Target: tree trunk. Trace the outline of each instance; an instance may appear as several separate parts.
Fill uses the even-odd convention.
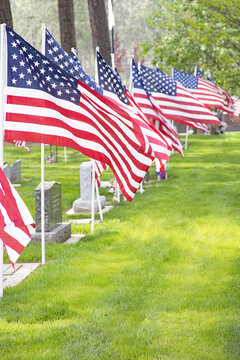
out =
[[[0,0],[0,24],[5,23],[11,28],[13,28],[12,15],[11,13],[10,0]]]
[[[104,0],[88,0],[89,13],[92,35],[92,41],[94,53],[95,55],[96,46],[98,46],[101,54],[106,61],[111,65],[111,57],[110,52],[111,52],[107,17],[105,8],[105,4]]]
[[[69,54],[71,54],[71,49],[72,47],[76,48],[76,39],[74,21],[74,9],[73,0],[58,0],[59,20],[60,24],[61,44],[62,48]]]

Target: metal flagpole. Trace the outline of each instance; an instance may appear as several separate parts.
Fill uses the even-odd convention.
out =
[[[101,206],[99,191],[97,182],[95,179],[95,184],[97,199],[99,211],[100,216],[100,220],[103,221],[103,214]]]
[[[187,150],[188,138],[189,127],[187,124],[186,128],[185,141],[185,150]]]
[[[108,22],[109,30],[111,34],[111,66],[113,70],[114,71],[115,71],[115,67],[114,52],[114,28],[115,24],[113,8],[113,4],[112,0],[108,0]],[[120,190],[119,185],[116,180],[117,199],[118,204],[120,201]]]
[[[44,184],[44,145],[45,144],[41,143],[41,236],[42,256],[42,264],[45,264],[45,203]],[[46,33],[46,29],[45,24],[42,24],[42,54],[45,55],[45,47]]]
[[[96,193],[98,204],[99,211],[101,222],[103,219],[103,214],[101,206],[100,198],[99,193],[99,189],[97,184],[97,180],[94,178],[95,183],[96,187]],[[99,83],[98,78],[98,73],[97,60],[95,56],[95,79],[96,83]],[[96,52],[100,50],[98,49],[100,48],[96,47]],[[92,162],[94,162],[95,167],[96,165],[95,160],[92,160]],[[92,208],[94,205],[94,201],[93,199]]]
[[[0,89],[1,103],[0,107],[1,111],[0,116],[1,116],[0,137],[0,167],[3,168],[3,154],[4,132],[5,110],[5,102],[6,104],[4,91],[7,84],[7,55],[6,48],[7,50],[6,28],[6,24],[2,24],[1,27],[1,62],[0,67],[1,65],[0,74]],[[3,295],[3,243],[1,240],[0,247],[0,296],[2,299]]]
[[[92,166],[92,184],[91,182],[92,188],[92,192],[91,197],[92,195],[91,203],[92,201],[91,210],[91,233],[95,232],[94,231],[94,213],[95,211],[94,206],[95,190],[95,161],[93,160],[91,160]]]

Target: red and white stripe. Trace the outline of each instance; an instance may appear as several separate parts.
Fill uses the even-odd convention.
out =
[[[21,147],[22,147],[27,150],[27,151],[31,153],[31,151],[29,147],[27,146],[26,141],[18,140],[14,140],[10,142],[13,143],[15,146],[20,148]]]
[[[140,183],[153,160],[150,150],[146,148],[146,144],[140,128],[129,115],[104,97],[98,94],[84,84],[79,81],[79,88],[81,92],[81,99],[78,105],[69,102],[52,96],[44,91],[7,87],[6,91],[7,95],[5,130],[5,138],[11,140],[16,139],[69,147],[74,148],[93,159],[98,160],[109,165],[113,171],[122,192],[127,199],[131,201]]]
[[[102,172],[106,169],[107,169],[107,165],[106,164],[99,161],[96,161],[95,159],[95,179],[97,182],[99,188],[101,184],[100,176]]]
[[[128,98],[131,104],[128,105],[124,104],[117,96],[111,92],[104,90],[104,96],[108,98],[113,101],[133,118],[140,127],[144,137],[147,143],[148,142],[151,148],[153,153],[152,153],[154,157],[164,160],[168,160],[171,152],[171,147],[165,138],[165,137],[153,128],[151,123],[149,123],[141,109],[138,106],[129,92],[125,90],[125,94]]]
[[[30,213],[25,204],[15,189],[7,178],[2,169],[0,167],[0,238],[12,264],[15,264],[18,258],[23,250],[27,245],[31,239],[30,231],[35,227],[33,219]]]
[[[220,125],[221,123],[214,114],[183,86],[177,82],[177,91],[176,96],[168,95],[163,93],[157,92],[152,92],[151,95],[152,97],[160,107],[165,117],[168,119],[182,123],[188,126],[187,122],[201,123],[210,124],[216,124]]]
[[[133,88],[133,95],[135,100],[145,115],[154,125],[166,138],[170,140],[170,143],[174,149],[180,153],[183,156],[182,146],[178,136],[172,125],[170,123],[163,115],[161,110],[159,106],[155,104],[155,100],[153,99],[150,100],[145,91],[145,90],[137,88]]]
[[[232,114],[236,117],[238,117],[240,114],[240,99],[236,97],[232,97],[234,105],[234,114]]]

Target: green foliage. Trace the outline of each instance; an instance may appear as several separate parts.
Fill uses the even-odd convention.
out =
[[[154,58],[153,62],[165,71],[169,72],[171,66],[180,70],[192,73],[195,66],[199,66],[205,71],[210,70],[212,78],[223,88],[233,94],[239,92],[239,87],[240,75],[239,70],[240,62],[239,58],[240,52],[240,36],[239,27],[240,9],[238,0],[227,1],[225,0],[203,0],[195,1],[189,0],[185,1],[177,0],[158,0],[158,4],[149,21],[153,37],[151,42],[143,44],[145,53],[147,53],[152,48],[154,52]]]
[[[27,360],[31,359],[64,360],[82,359],[87,360],[157,360],[235,360],[239,358],[239,334],[240,280],[239,243],[240,133],[223,136],[213,136],[193,135],[189,137],[188,148],[183,161],[177,153],[172,156],[168,180],[145,185],[145,191],[142,195],[138,194],[131,204],[124,202],[116,205],[114,209],[104,215],[104,223],[97,224],[95,234],[84,238],[75,245],[48,244],[46,248],[47,263],[17,287],[5,290],[3,298],[0,303],[0,360]],[[73,178],[73,170],[70,176],[62,162],[62,177]],[[20,257],[20,261],[24,261],[30,251],[29,244]],[[37,260],[36,252],[32,259]]]

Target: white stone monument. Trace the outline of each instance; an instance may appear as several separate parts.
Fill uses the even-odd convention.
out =
[[[73,212],[76,213],[87,213],[91,212],[92,194],[92,175],[91,162],[89,161],[87,162],[83,162],[80,166],[80,195],[81,197],[73,202]],[[106,197],[104,196],[100,196],[100,201],[102,209],[105,205],[106,201]],[[97,198],[95,198],[94,203],[94,212],[98,212],[98,205]]]

